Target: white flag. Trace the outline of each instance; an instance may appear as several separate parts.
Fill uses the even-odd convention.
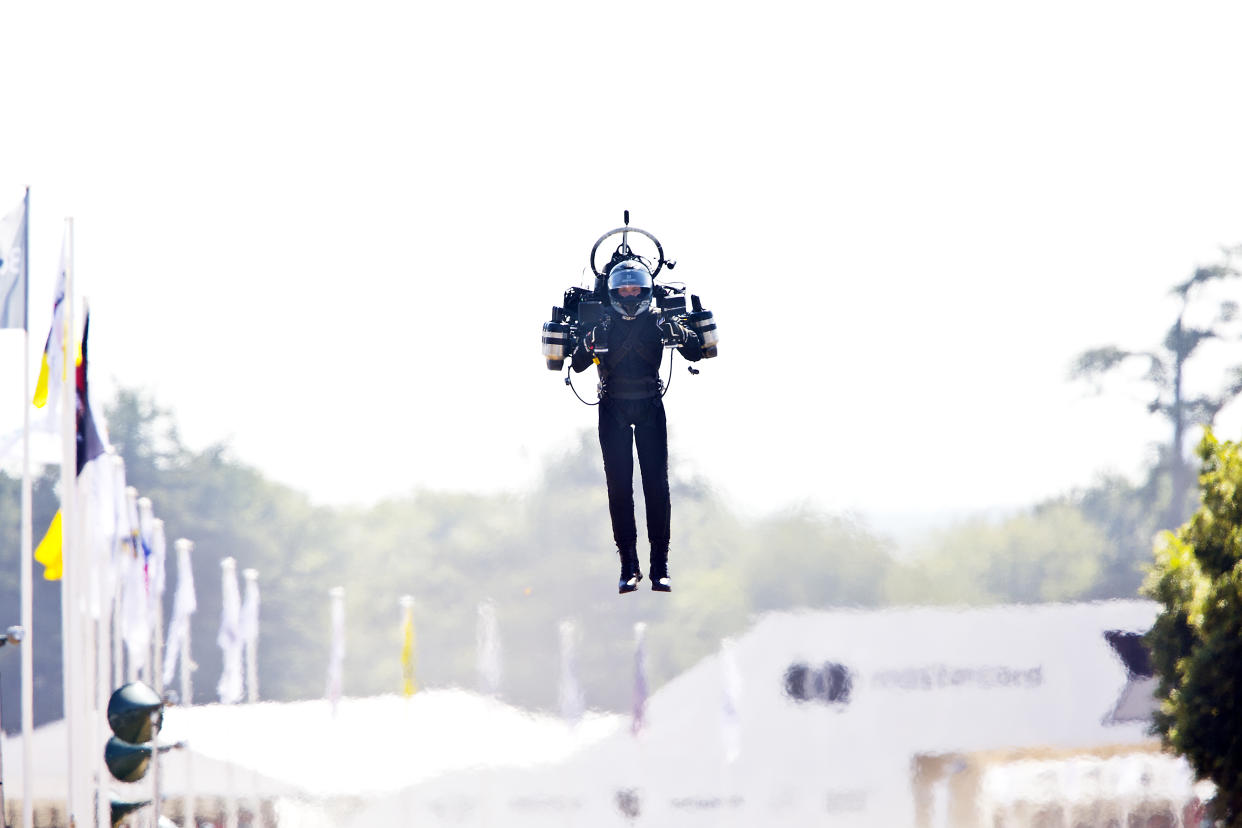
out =
[[[162,600],[166,587],[166,540],[163,520],[153,518],[150,545],[150,555],[147,568],[148,589],[153,622],[156,614],[163,607]]]
[[[477,667],[480,691],[489,695],[495,695],[499,692],[501,681],[501,648],[494,604],[489,601],[479,603],[476,630]]]
[[[722,687],[722,702],[721,717],[723,751],[727,762],[733,763],[741,753],[741,730],[739,714],[739,705],[741,698],[741,676],[736,663],[733,640],[725,638],[721,641],[720,656]]]
[[[241,627],[241,602],[235,561],[232,557],[221,560],[222,574],[222,603],[221,622],[217,640],[223,654],[223,667],[217,690],[221,703],[232,704],[240,702],[243,697],[243,674],[242,670],[243,642]]]
[[[183,651],[186,636],[189,630],[191,618],[197,608],[196,595],[190,558],[191,543],[183,540],[176,543],[177,559],[177,582],[168,637],[165,649],[163,682],[165,686],[170,686],[176,673],[178,658],[190,659],[190,653]],[[181,699],[182,704],[192,704],[192,699]]]
[[[631,731],[636,736],[642,731],[645,725],[648,690],[645,643],[646,624],[642,622],[634,623],[635,639],[635,651],[634,664],[635,668],[634,689]]]
[[[331,702],[334,714],[343,692],[343,667],[345,655],[345,622],[344,589],[340,587],[335,587],[329,590],[331,622],[331,645],[326,696]]]
[[[584,707],[584,697],[578,680],[577,657],[577,632],[575,623],[570,620],[563,620],[559,626],[560,636],[561,675],[559,694],[562,716],[568,724],[575,725],[580,721]]]
[[[27,329],[27,274],[26,231],[28,208],[28,195],[19,207],[4,217],[0,217],[0,328],[14,328]]]
[[[133,559],[133,552],[128,515],[126,475],[123,457],[112,453],[113,478],[109,490],[112,500],[110,509],[114,528],[114,542],[112,552],[112,566],[119,586],[122,592],[121,601],[121,618],[124,617],[124,604],[125,576],[127,572],[126,561]]]
[[[126,647],[131,673],[136,673],[146,667],[151,643],[150,615],[148,608],[146,574],[137,503],[137,491],[132,487],[126,486],[123,525],[128,534],[128,541],[122,555],[120,570],[122,580],[122,634]]]
[[[84,542],[88,553],[89,581],[91,585],[89,604],[91,617],[97,619],[111,611],[117,587],[117,575],[115,551],[118,528],[114,505],[116,498],[114,490],[116,478],[113,452],[109,451],[95,460],[87,463],[78,477],[78,489],[85,530]]]
[[[241,630],[246,653],[246,684],[250,701],[258,701],[257,648],[259,629],[259,609],[260,595],[257,581],[258,573],[253,569],[247,569],[242,572],[245,580],[245,589],[241,612]]]

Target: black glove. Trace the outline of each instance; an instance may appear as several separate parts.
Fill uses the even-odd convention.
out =
[[[606,327],[597,325],[585,334],[582,340],[583,347],[593,355],[597,353],[606,353],[608,349],[607,342],[607,331]]]
[[[661,316],[656,325],[661,333],[663,344],[679,347],[687,342],[695,334],[687,329],[684,325],[675,319]]]

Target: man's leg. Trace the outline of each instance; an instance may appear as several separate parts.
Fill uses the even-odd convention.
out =
[[[633,592],[642,576],[639,566],[636,548],[637,536],[633,498],[633,430],[617,409],[616,403],[605,399],[599,404],[599,436],[606,480],[610,515],[614,537],[621,561],[620,592]]]
[[[668,476],[667,428],[665,410],[659,398],[655,398],[645,407],[642,418],[637,418],[635,434],[646,509],[648,537],[651,545],[650,572],[653,591],[670,591],[667,563],[671,524],[671,500]]]

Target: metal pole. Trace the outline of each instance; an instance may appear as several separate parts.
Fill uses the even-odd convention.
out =
[[[236,766],[230,761],[227,765],[226,776],[225,817],[225,828],[239,828],[239,819],[235,777],[236,773]]]
[[[0,750],[0,826],[8,828],[7,813],[4,792],[4,779],[2,750]],[[3,727],[3,707],[2,694],[0,694],[0,741],[2,741]],[[0,675],[0,686],[2,686],[2,675]]]
[[[159,738],[160,721],[162,713],[162,708],[154,711],[149,715],[152,726],[152,757],[153,813],[152,825],[158,828],[160,820],[161,797],[160,774],[160,761]]]
[[[23,778],[22,787],[22,828],[33,828],[32,786],[33,758],[31,743],[33,728],[33,557],[32,492],[29,461],[30,408],[32,404],[29,379],[30,352],[29,341],[29,286],[28,273],[29,251],[29,187],[26,193],[26,218],[24,232],[24,274],[27,310],[24,340],[24,371],[25,381],[23,402],[24,422],[24,461],[22,490],[21,557],[21,624],[25,628],[26,646],[22,648],[21,663],[21,723],[23,750],[22,755]]]
[[[127,521],[130,531],[130,544],[133,557],[131,565],[141,568],[144,564],[140,531],[137,488],[128,485],[125,490],[126,500]],[[136,665],[133,652],[127,643],[126,649],[127,655],[127,680],[131,682],[140,680],[143,676],[142,670],[145,666]],[[132,611],[127,607],[124,612],[127,617]],[[128,600],[135,600],[134,596],[130,595]]]
[[[166,577],[166,561],[164,529],[164,521],[155,517],[152,521],[153,543],[159,546],[160,562],[159,582],[153,585],[154,615],[152,670],[153,686],[162,699],[164,695],[163,672],[163,656],[164,636],[163,621],[164,601],[164,581]]]
[[[125,519],[122,523],[122,514],[117,514],[117,526],[113,554],[115,573],[112,618],[112,644],[113,654],[112,687],[119,688],[124,682],[124,656],[122,636],[124,582],[128,572],[129,561],[124,557],[127,553],[129,537],[127,527],[128,511],[124,509]],[[116,492],[124,492],[125,474],[123,457],[113,454],[112,465],[114,502],[113,507],[115,512],[119,506]]]
[[[81,677],[79,670],[80,623],[78,601],[82,573],[77,560],[78,541],[76,499],[76,333],[74,307],[73,219],[68,217],[65,221],[65,263],[64,330],[54,333],[62,348],[61,427],[62,449],[61,487],[62,569],[61,587],[63,687],[68,757],[67,800],[70,825],[85,824],[85,809],[82,802],[85,783],[82,777],[82,750],[84,750],[80,702]]]
[[[0,637],[0,648],[9,643],[18,644],[25,638],[25,630],[20,626],[8,628],[4,635]],[[0,757],[0,826],[8,828],[7,813],[4,792],[4,780],[2,754]],[[0,695],[0,741],[2,741],[3,729],[3,720],[2,697]],[[0,678],[0,685],[2,685],[2,678]]]
[[[111,634],[113,595],[105,595],[103,588],[107,579],[101,578],[97,588],[100,594],[100,616],[96,625],[96,667],[95,686],[96,694],[94,714],[92,718],[94,731],[102,737],[105,732],[106,711],[109,696],[110,674]],[[96,753],[95,824],[101,828],[110,824],[110,807],[107,784],[108,772],[100,756]],[[96,471],[106,475],[112,475],[111,465],[103,462]]]

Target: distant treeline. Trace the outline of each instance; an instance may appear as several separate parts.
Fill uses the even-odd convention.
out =
[[[325,693],[329,647],[329,588],[345,587],[348,639],[344,686],[347,696],[397,692],[401,686],[399,596],[414,595],[419,685],[477,687],[477,607],[490,599],[500,625],[503,699],[529,707],[556,708],[560,667],[558,622],[573,618],[580,632],[579,678],[588,707],[625,711],[631,702],[633,623],[646,621],[649,677],[654,689],[716,650],[722,638],[744,632],[760,613],[776,610],[923,603],[1040,602],[1134,596],[1152,552],[1157,516],[1169,513],[1167,475],[1157,466],[1138,486],[1115,476],[1002,520],[970,520],[923,538],[914,555],[896,556],[894,544],[854,518],[793,509],[752,521],[739,520],[704,481],[675,485],[671,566],[676,590],[670,595],[616,595],[616,563],[595,436],[584,432],[570,452],[546,459],[540,481],[523,495],[474,495],[424,491],[359,510],[313,506],[305,495],[266,479],[218,445],[194,452],[183,446],[171,417],[142,392],[122,391],[106,413],[111,440],[125,460],[128,483],[152,501],[169,539],[191,538],[198,607],[192,630],[195,703],[214,702],[222,655],[215,642],[220,619],[221,558],[258,570],[262,599],[258,684],[264,699],[312,699]],[[43,582],[36,563],[36,723],[61,716],[59,584]],[[20,481],[0,475],[0,627],[19,622]],[[0,650],[0,681],[7,732],[19,728],[19,654]],[[34,481],[34,526],[36,542],[57,508],[54,467]],[[166,617],[177,577],[175,557],[169,554]]]

